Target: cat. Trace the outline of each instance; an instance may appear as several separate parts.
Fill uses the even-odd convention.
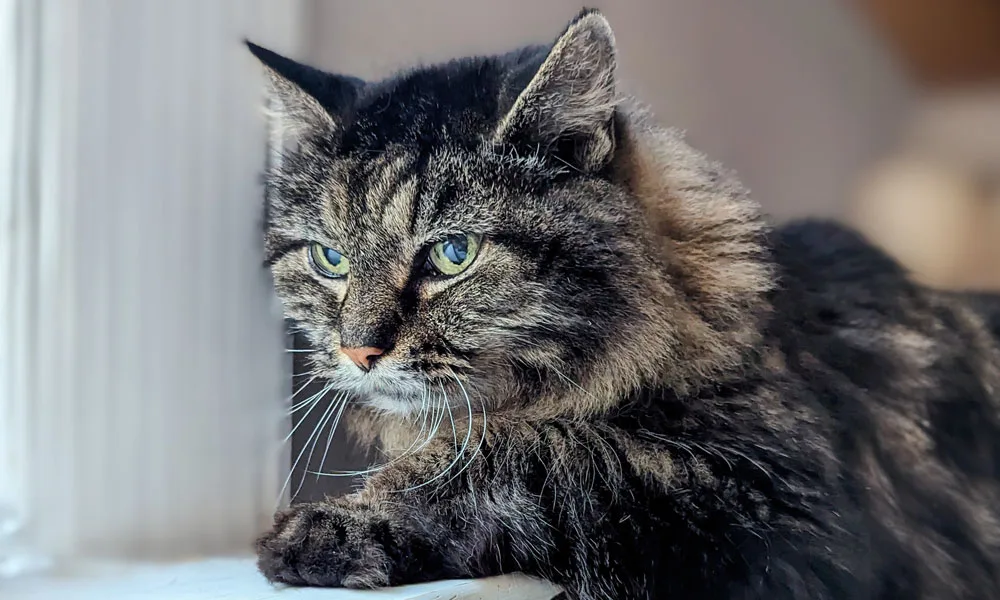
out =
[[[248,43],[267,73],[274,106],[294,143],[267,177],[266,260],[287,315],[309,337],[314,372],[351,401],[359,433],[379,438],[392,457],[372,470],[357,493],[282,510],[257,543],[259,569],[272,583],[365,588],[520,572],[556,583],[573,599],[1000,599],[1000,298],[934,290],[915,284],[898,264],[855,232],[831,222],[810,221],[771,227],[734,175],[689,147],[677,132],[657,126],[641,106],[617,92],[615,35],[601,12],[584,9],[551,45],[421,67],[376,83],[325,73]]]

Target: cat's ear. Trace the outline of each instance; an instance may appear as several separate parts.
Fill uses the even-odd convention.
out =
[[[613,122],[616,100],[615,80],[616,50],[613,32],[605,17],[596,10],[585,10],[572,21],[550,49],[546,58],[500,122],[492,140],[497,143],[519,145],[530,149],[538,148],[562,154],[582,171],[597,171],[609,161],[615,146]]]
[[[270,95],[283,126],[294,134],[317,131],[334,131],[345,113],[352,107],[364,85],[362,80],[352,77],[330,74],[289,59],[249,41],[245,42],[250,51],[265,67]]]

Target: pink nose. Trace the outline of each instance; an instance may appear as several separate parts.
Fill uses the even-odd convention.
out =
[[[341,346],[341,351],[355,364],[360,368],[366,371],[370,369],[371,365],[375,358],[383,354],[385,350],[374,347],[358,347],[350,348]]]

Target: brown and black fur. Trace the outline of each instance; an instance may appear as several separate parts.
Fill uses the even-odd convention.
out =
[[[395,456],[350,496],[284,510],[258,544],[260,570],[272,581],[298,585],[370,587],[521,571],[562,585],[571,598],[782,599],[1000,599],[1000,299],[930,290],[913,283],[896,263],[857,235],[835,224],[808,222],[772,229],[734,177],[684,144],[677,133],[655,126],[615,93],[613,34],[601,14],[585,10],[553,45],[425,67],[376,83],[320,73],[251,45],[267,68],[280,112],[298,141],[269,176],[266,247],[276,286],[289,315],[310,338],[314,368],[361,410],[355,421]],[[484,246],[469,271],[446,280],[423,269],[426,245],[456,231],[482,234]],[[348,280],[327,281],[310,270],[304,248],[313,241],[336,248],[353,261]],[[341,343],[388,349],[366,374],[340,356]],[[418,449],[430,413],[451,417]]]

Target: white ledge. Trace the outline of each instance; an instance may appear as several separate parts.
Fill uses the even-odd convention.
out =
[[[99,564],[76,570],[72,574],[37,576],[0,582],[0,596],[5,600],[109,600],[137,599],[150,600],[398,600],[552,600],[560,591],[550,584],[522,576],[508,576],[485,579],[444,581],[372,591],[362,591],[320,588],[298,588],[278,587],[268,584],[256,570],[253,559],[236,559],[215,559],[183,563],[127,565]]]

